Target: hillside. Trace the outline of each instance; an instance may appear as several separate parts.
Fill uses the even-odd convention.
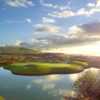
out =
[[[14,46],[7,46],[3,47],[0,47],[0,54],[32,54],[40,52],[38,51],[40,50],[36,50],[22,47]]]

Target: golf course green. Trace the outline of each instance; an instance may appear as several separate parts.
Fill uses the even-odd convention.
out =
[[[18,63],[6,65],[4,68],[10,70],[13,74],[22,75],[39,75],[54,74],[62,74],[77,73],[83,71],[87,66],[88,64],[85,62],[75,61],[72,63],[50,63],[38,62],[24,63]]]

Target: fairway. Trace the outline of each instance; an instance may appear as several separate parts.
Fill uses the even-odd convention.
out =
[[[51,63],[37,62],[33,62],[29,63],[21,63],[11,64],[5,67],[5,68],[10,70],[12,73],[22,75],[38,75],[53,74],[64,74],[75,73],[80,72],[84,70],[86,66],[86,63],[81,64],[79,63],[80,64],[76,63],[65,64],[63,63]]]

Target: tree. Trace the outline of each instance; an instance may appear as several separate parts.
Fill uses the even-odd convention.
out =
[[[100,71],[95,71],[91,70],[93,71],[87,71],[79,77],[79,79],[75,82],[74,87],[75,85],[75,90],[77,93],[77,98],[80,100],[100,100]]]
[[[64,100],[100,100],[100,70],[97,71],[93,70],[89,70],[85,72],[81,75],[79,77],[75,83],[74,84],[74,90],[76,94],[74,97],[67,96],[63,97],[66,99]]]

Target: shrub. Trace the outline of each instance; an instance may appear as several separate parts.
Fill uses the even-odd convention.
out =
[[[66,100],[100,100],[100,70],[96,71],[95,72],[95,68],[94,70],[89,70],[85,72],[81,75],[79,77],[75,83],[74,84],[74,91],[76,92],[76,96],[73,98],[74,97],[70,97],[66,96],[65,99]],[[67,99],[70,98],[72,99]]]
[[[79,77],[77,81],[75,82],[74,87],[75,85],[75,90],[77,93],[77,98],[80,100],[100,100],[100,71],[94,71],[96,70],[92,71],[94,70],[90,71],[87,71]]]

